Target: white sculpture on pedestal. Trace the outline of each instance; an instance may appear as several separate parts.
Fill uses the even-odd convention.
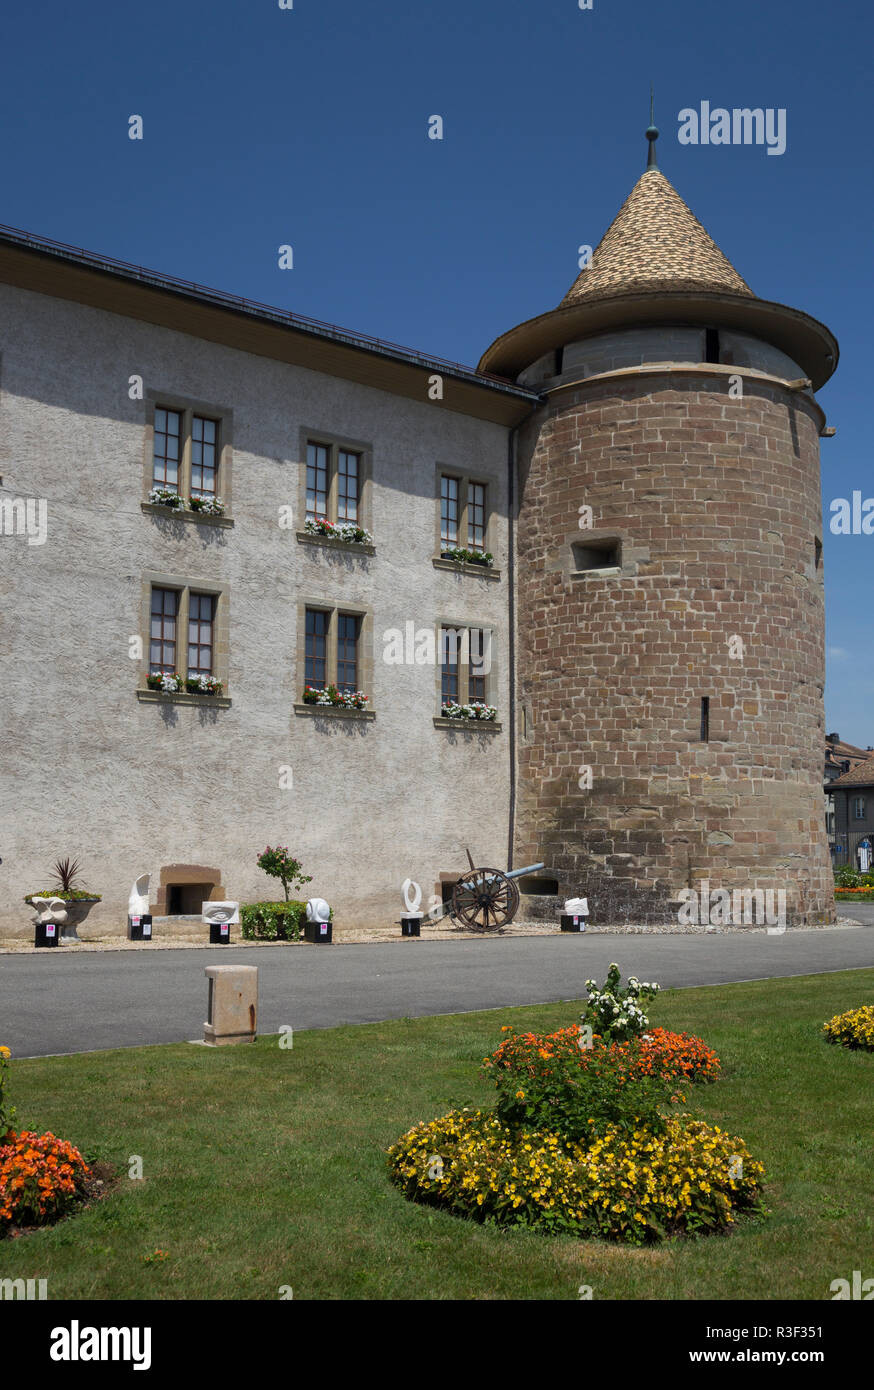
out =
[[[34,920],[35,924],[43,925],[52,922],[60,926],[66,925],[68,919],[67,904],[63,899],[55,897],[33,897],[30,902],[36,913]]]
[[[589,915],[588,903],[586,898],[570,898],[565,901],[564,908],[565,914],[576,917]]]
[[[307,922],[327,923],[330,919],[330,908],[326,901],[320,898],[314,898],[307,901],[306,912]]]
[[[143,916],[149,914],[149,896],[150,874],[146,873],[137,878],[132,887],[129,897],[128,916]]]
[[[239,924],[239,903],[227,901],[205,901],[202,905],[202,920],[207,923],[232,924]]]

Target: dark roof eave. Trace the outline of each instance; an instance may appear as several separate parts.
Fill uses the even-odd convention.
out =
[[[744,330],[786,352],[810,378],[816,391],[829,379],[838,364],[839,344],[826,326],[801,311],[750,296],[714,290],[657,291],[607,296],[557,308],[523,322],[494,341],[481,358],[477,369],[514,377],[550,350],[610,329],[672,323],[691,323]]]
[[[169,295],[178,303],[186,302],[238,317],[304,338],[334,345],[344,353],[365,354],[402,367],[440,375],[463,384],[467,391],[482,391],[505,398],[502,415],[509,413],[522,420],[542,400],[539,394],[497,374],[491,374],[412,349],[220,291],[66,245],[13,228],[0,225],[0,251],[9,248],[57,267],[66,263],[80,272],[92,273],[105,282],[112,281],[130,288],[142,288],[146,296]],[[164,322],[164,315],[141,312],[136,316],[149,321]],[[51,294],[60,290],[24,282],[25,287]],[[4,274],[0,265],[0,280],[21,285],[23,279]],[[83,294],[67,293],[65,297],[89,302]]]

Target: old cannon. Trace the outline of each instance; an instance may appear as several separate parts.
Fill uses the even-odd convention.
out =
[[[468,848],[467,854],[471,870],[455,883],[449,916],[472,930],[479,931],[499,930],[510,923],[518,910],[520,899],[519,889],[515,880],[545,867],[542,862],[511,871],[502,871],[487,867],[476,868]]]

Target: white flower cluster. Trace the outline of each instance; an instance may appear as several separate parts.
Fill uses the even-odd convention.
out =
[[[485,567],[490,567],[494,561],[491,552],[476,551],[457,546],[449,546],[441,549],[441,558],[454,560],[459,563],[481,564]]]
[[[332,706],[336,708],[348,708],[363,709],[367,705],[369,698],[363,691],[347,692],[339,692],[334,688],[318,689],[308,686],[305,689],[305,703],[309,703],[319,706]]]
[[[441,703],[441,716],[448,718],[461,718],[473,720],[495,721],[497,716],[497,707],[485,703],[481,701],[474,701],[466,704],[451,701]]]
[[[602,990],[592,978],[585,982],[588,999],[587,1007],[583,1019],[602,1035],[621,1040],[641,1036],[645,1032],[650,1022],[641,1005],[641,1001],[654,997],[661,987],[655,982],[642,982],[630,975],[626,989],[619,989],[620,971],[616,962],[611,964]]]
[[[182,678],[178,675],[166,673],[161,673],[161,681],[160,688],[163,693],[172,693],[181,691],[183,683]]]
[[[183,504],[183,499],[179,494],[171,489],[159,486],[155,486],[150,490],[149,499],[151,503],[169,507],[176,509],[182,508]]]
[[[198,494],[194,494],[189,500],[191,509],[207,515],[223,515],[225,510],[223,500],[219,497],[211,497]]]
[[[202,693],[207,694],[213,694],[220,693],[223,683],[213,676],[202,675],[195,678],[189,678],[186,684],[189,689],[192,685],[196,685],[197,689]],[[190,693],[197,693],[196,690]]]
[[[304,530],[310,534],[316,534],[353,543],[368,544],[372,543],[372,535],[365,529],[351,522],[332,523],[326,519],[306,519]]]

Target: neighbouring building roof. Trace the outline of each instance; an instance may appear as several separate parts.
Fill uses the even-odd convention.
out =
[[[863,787],[874,786],[874,753],[854,768],[830,782],[828,790],[856,787]]]
[[[752,296],[752,292],[659,168],[647,169],[638,180],[594,252],[588,267],[583,269],[561,302],[563,306],[620,294],[682,290],[724,291]]]

